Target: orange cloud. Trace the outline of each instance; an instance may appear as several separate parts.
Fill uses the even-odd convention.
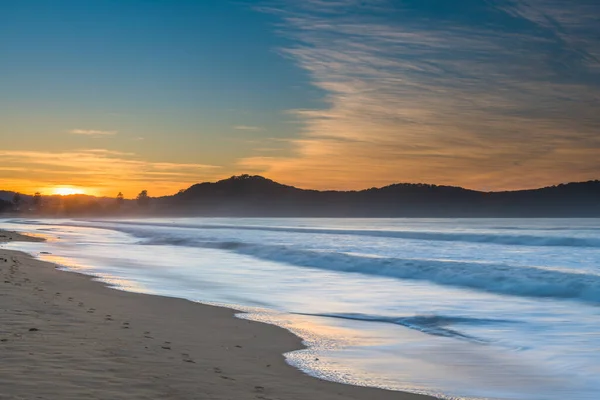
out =
[[[0,157],[3,162],[2,172],[3,177],[2,184],[3,189],[32,193],[41,189],[61,185],[68,185],[83,188],[90,192],[102,195],[113,195],[115,191],[121,191],[127,196],[134,197],[141,189],[148,189],[153,196],[171,194],[199,181],[214,178],[219,166],[191,163],[153,162],[139,159],[135,154],[101,149],[88,149],[84,150],[64,152],[17,151],[0,150]]]
[[[551,12],[563,26],[557,27],[538,19],[544,12],[523,16],[523,10],[500,10],[490,5],[489,17],[494,18],[504,12],[508,15],[537,24],[539,29],[511,27],[499,28],[493,24],[464,23],[462,19],[450,17],[437,27],[427,15],[410,14],[410,6],[396,8],[389,2],[373,2],[308,0],[303,2],[280,1],[286,6],[272,12],[283,18],[283,32],[296,40],[294,46],[280,51],[309,73],[312,84],[324,93],[325,106],[319,110],[293,110],[289,113],[303,125],[298,138],[288,141],[290,156],[250,156],[239,161],[239,166],[284,182],[311,188],[355,189],[401,182],[420,182],[457,185],[487,190],[525,188],[576,180],[596,179],[600,170],[600,119],[597,112],[600,105],[598,87],[578,77],[595,77],[600,65],[589,39],[572,36],[583,30],[573,30],[567,6]],[[361,12],[366,3],[371,12]],[[596,29],[588,18],[584,23]]]

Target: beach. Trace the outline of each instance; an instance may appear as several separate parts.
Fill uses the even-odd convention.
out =
[[[58,270],[55,265],[37,260],[25,254],[0,248],[0,269],[2,286],[2,309],[0,313],[0,350],[3,362],[0,367],[0,399],[279,399],[377,399],[424,400],[432,397],[333,383],[311,377],[286,364],[283,353],[303,348],[300,339],[280,327],[234,318],[234,310],[194,303],[186,300],[114,290],[81,274]],[[35,240],[15,233],[0,231],[0,241]]]

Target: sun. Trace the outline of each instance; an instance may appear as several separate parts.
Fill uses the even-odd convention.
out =
[[[59,186],[61,187],[56,187],[52,189],[52,194],[55,195],[65,196],[81,194],[86,194],[85,190],[79,188],[68,186]]]

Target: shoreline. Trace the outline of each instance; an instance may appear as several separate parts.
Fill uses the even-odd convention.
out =
[[[60,269],[54,264],[38,260],[24,253],[0,248],[0,271],[4,282],[3,309],[0,315],[0,346],[5,362],[0,368],[1,399],[20,398],[77,399],[81,398],[140,399],[156,398],[187,399],[205,398],[218,399],[367,399],[426,400],[435,397],[331,382],[310,376],[288,364],[282,354],[306,348],[299,337],[281,327],[234,317],[239,312],[232,309],[175,298],[116,290],[90,276]],[[20,240],[35,241],[40,239],[0,230],[0,243]]]

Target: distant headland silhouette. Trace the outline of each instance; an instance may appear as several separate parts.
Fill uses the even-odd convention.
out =
[[[419,217],[423,218],[462,217],[600,217],[600,180],[563,184],[537,189],[495,192],[483,192],[459,187],[424,184],[395,184],[383,187],[354,191],[322,191],[301,189],[279,183],[261,176],[241,175],[211,183],[207,182],[194,185],[173,195],[153,198],[151,192],[143,191],[136,200],[124,200],[120,194],[114,198],[98,198],[83,195],[39,197],[20,195],[19,199],[23,204],[14,204],[15,192],[0,192],[0,212],[15,214],[33,214],[42,216],[75,215],[118,216],[123,215],[241,217],[358,217],[362,218],[389,217]]]

